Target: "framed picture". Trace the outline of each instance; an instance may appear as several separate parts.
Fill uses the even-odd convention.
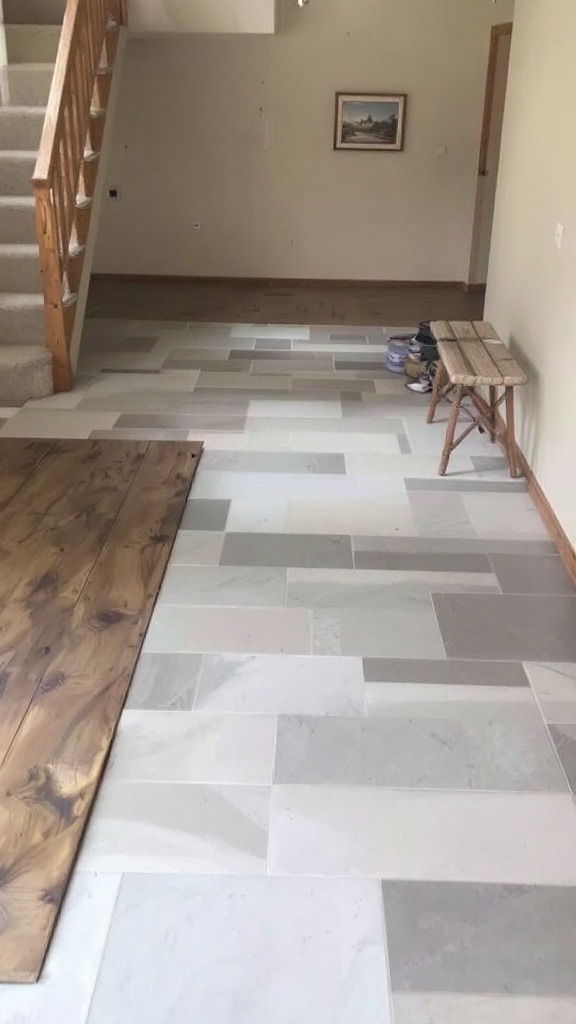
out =
[[[336,93],[336,109],[334,149],[346,150],[401,151],[403,146],[406,94],[380,94]]]

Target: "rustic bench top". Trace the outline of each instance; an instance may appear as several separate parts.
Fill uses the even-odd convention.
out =
[[[430,324],[433,335],[437,343],[439,354],[450,379],[451,383],[471,387],[483,384],[495,386],[513,386],[526,384],[527,379],[526,374],[499,338],[494,328],[490,323],[482,321],[435,321]]]

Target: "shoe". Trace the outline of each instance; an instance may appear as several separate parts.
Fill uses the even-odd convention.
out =
[[[406,387],[410,390],[416,393],[426,394],[433,391],[433,380],[429,372],[424,372],[416,380],[407,382]]]

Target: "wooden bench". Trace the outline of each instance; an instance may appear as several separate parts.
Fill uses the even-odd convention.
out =
[[[442,398],[454,393],[439,470],[439,475],[445,475],[452,451],[475,429],[486,427],[493,442],[500,440],[505,448],[512,478],[518,476],[518,462],[514,421],[514,388],[527,382],[526,374],[500,339],[490,323],[465,321],[434,321],[430,326],[437,345],[440,359],[435,377],[433,393],[427,419],[428,423],[433,422],[438,404]],[[455,441],[455,435],[458,418],[462,410],[473,420]],[[505,402],[506,421],[498,414],[498,407]],[[488,402],[477,390],[483,386],[488,387]],[[461,405],[465,396],[469,396],[473,408]]]

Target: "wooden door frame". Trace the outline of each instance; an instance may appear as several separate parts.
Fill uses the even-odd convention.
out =
[[[491,35],[487,79],[481,138],[478,174],[485,177],[488,173],[488,158],[494,101],[499,42],[501,37],[512,34],[513,26],[512,22],[492,26]]]

